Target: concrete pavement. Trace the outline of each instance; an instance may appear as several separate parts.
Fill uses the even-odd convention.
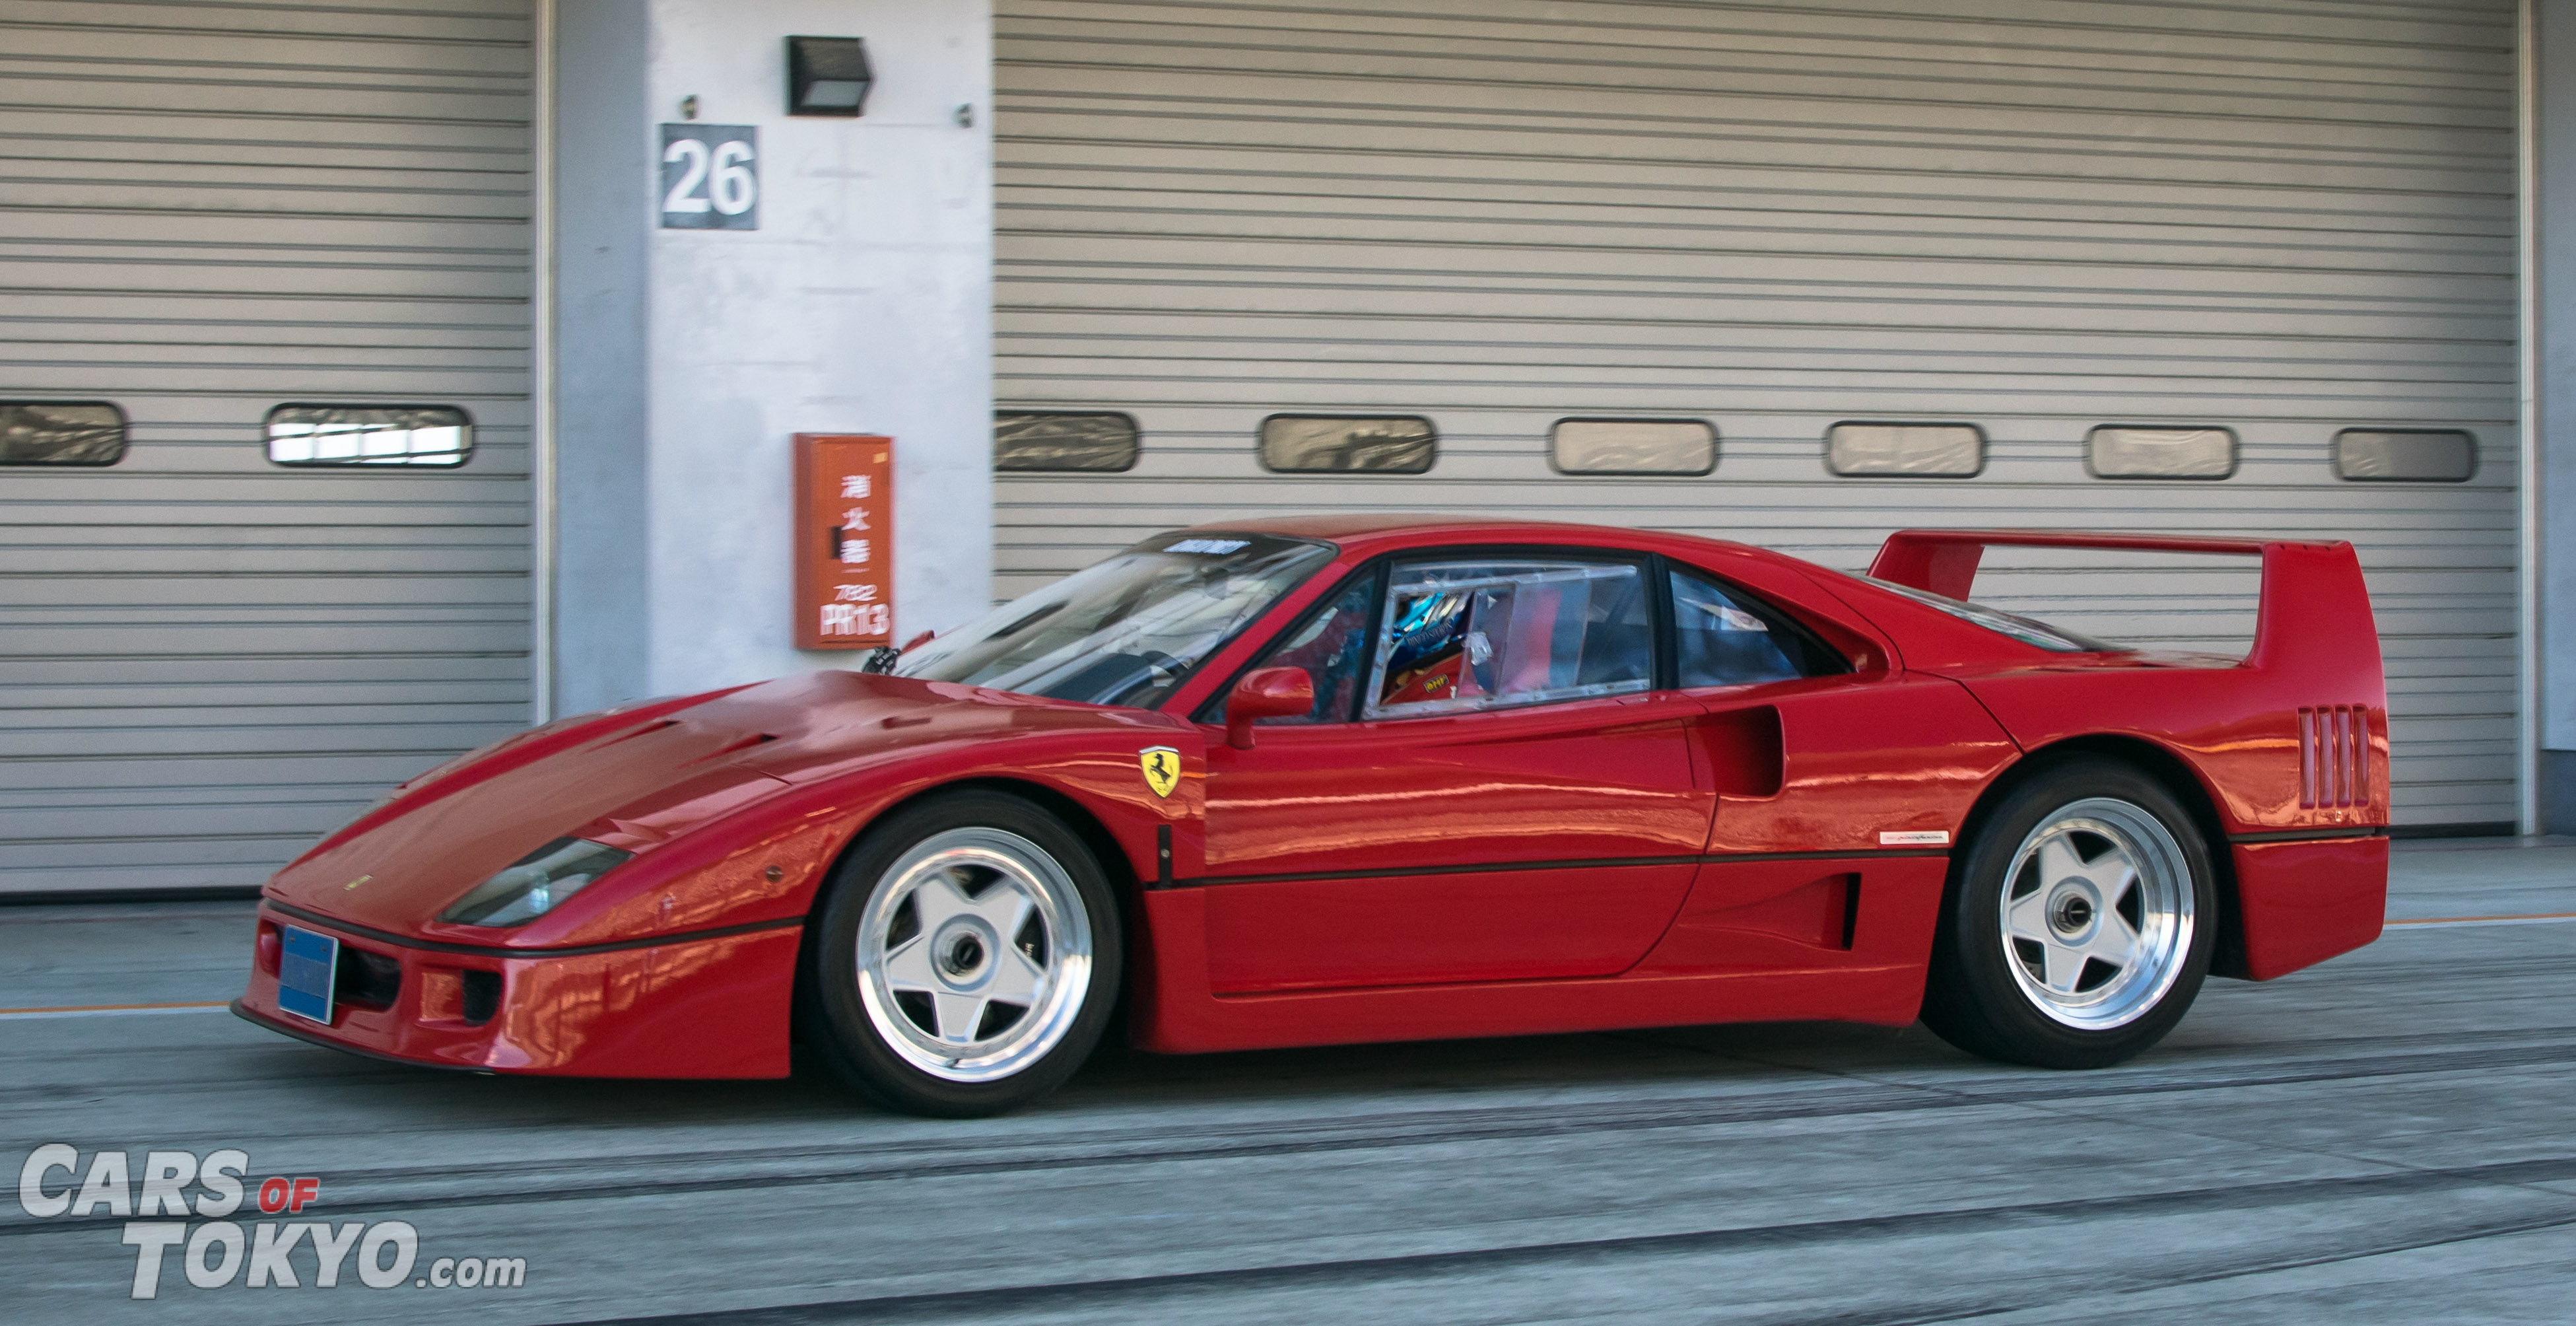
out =
[[[2576,921],[2485,919],[2576,911],[2576,844],[2557,839],[2401,843],[2391,917],[2404,922],[2374,947],[2265,986],[2216,981],[2164,1048],[2123,1069],[2068,1075],[2000,1067],[1960,1056],[1924,1032],[1798,1024],[1182,1058],[1107,1052],[1044,1108],[1006,1119],[952,1124],[879,1115],[809,1078],[780,1083],[587,1083],[453,1076],[363,1061],[284,1039],[207,1008],[0,1016],[0,1153],[11,1173],[32,1146],[249,1152],[249,1173],[319,1175],[322,1220],[412,1223],[424,1268],[437,1255],[527,1258],[522,1288],[314,1287],[310,1248],[291,1254],[300,1287],[192,1289],[172,1252],[156,1300],[128,1300],[136,1258],[114,1217],[31,1219],[0,1198],[0,1295],[26,1321],[548,1322],[724,1312],[737,1322],[907,1321],[1124,1322],[1715,1320],[1758,1322],[2105,1321],[2565,1321],[2576,1266]],[[247,903],[0,909],[0,1009],[224,1001],[237,992],[247,955]]]

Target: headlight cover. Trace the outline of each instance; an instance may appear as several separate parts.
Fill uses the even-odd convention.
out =
[[[554,840],[473,888],[441,914],[442,921],[497,927],[518,926],[545,914],[615,866],[631,858],[632,854],[587,840],[569,837]]]

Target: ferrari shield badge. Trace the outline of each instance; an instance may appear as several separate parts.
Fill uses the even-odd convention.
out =
[[[1139,761],[1145,783],[1157,797],[1168,797],[1179,783],[1181,769],[1177,749],[1169,747],[1152,747],[1139,752]]]

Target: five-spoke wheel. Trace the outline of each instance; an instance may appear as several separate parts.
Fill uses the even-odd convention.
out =
[[[2189,816],[2163,786],[2130,766],[2088,756],[2052,762],[2035,769],[1992,810],[1956,863],[1926,993],[1924,1021],[1953,1044],[1988,1057],[2052,1067],[2092,1067],[2122,1061],[2160,1040],[2189,1007],[2207,970],[2212,939],[2213,885],[2207,850]]]
[[[1117,914],[1101,869],[1084,843],[1061,822],[1027,801],[1000,793],[968,790],[916,803],[875,826],[842,863],[817,921],[803,998],[807,1042],[848,1083],[898,1108],[950,1117],[990,1114],[1021,1104],[1060,1083],[1092,1049],[1104,1028],[1120,976]]]
[[[859,991],[874,1029],[910,1064],[933,1076],[956,1082],[982,1082],[1009,1076],[1053,1049],[1070,1027],[1092,976],[1092,936],[1077,888],[1061,863],[1025,838],[996,828],[977,826],[947,830],[920,841],[896,861],[875,890],[857,938],[856,962],[864,977]]]
[[[2141,807],[2112,798],[2089,798],[2062,806],[2024,839],[2007,874],[2001,922],[2020,987],[2040,1011],[2074,1028],[2105,1029],[2125,1025],[2152,1010],[2178,977],[2198,919],[2183,853],[2171,832]]]

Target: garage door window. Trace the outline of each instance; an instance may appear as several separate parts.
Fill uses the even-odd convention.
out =
[[[460,466],[470,457],[473,444],[473,424],[463,410],[444,406],[370,406],[290,403],[271,410],[266,421],[267,455],[273,463],[291,466]]]
[[[2335,441],[2335,467],[2339,478],[2350,481],[2464,482],[2474,476],[2476,464],[2475,440],[2467,433],[2454,430],[2352,430],[2338,432]]]
[[[1983,470],[1985,440],[1982,430],[1972,425],[1869,423],[1841,423],[1830,428],[1827,440],[1828,467],[1838,476],[1973,477]]]
[[[2091,473],[2100,478],[2224,479],[2230,477],[2236,469],[2237,437],[2226,428],[2188,428],[2103,426],[2092,429],[2087,438],[2087,466]]]
[[[996,416],[994,456],[996,470],[1010,472],[1125,472],[1136,464],[1140,449],[1138,424],[1130,415],[1112,412],[1003,412]]]
[[[127,439],[127,422],[120,408],[107,402],[22,402],[0,402],[0,466],[103,466],[115,464],[123,455]]]
[[[1710,474],[1716,465],[1717,437],[1714,427],[1700,420],[1658,420],[1566,419],[1555,423],[1550,438],[1550,462],[1560,473],[1694,476]]]
[[[1359,417],[1274,415],[1261,423],[1258,454],[1265,469],[1281,473],[1362,472],[1417,474],[1428,472],[1436,458],[1437,431],[1428,419],[1410,416]]]
[[[1621,563],[1486,561],[1399,565],[1391,577],[1365,717],[1382,718],[1493,708],[1642,691],[1651,685],[1654,632],[1639,567]]]

